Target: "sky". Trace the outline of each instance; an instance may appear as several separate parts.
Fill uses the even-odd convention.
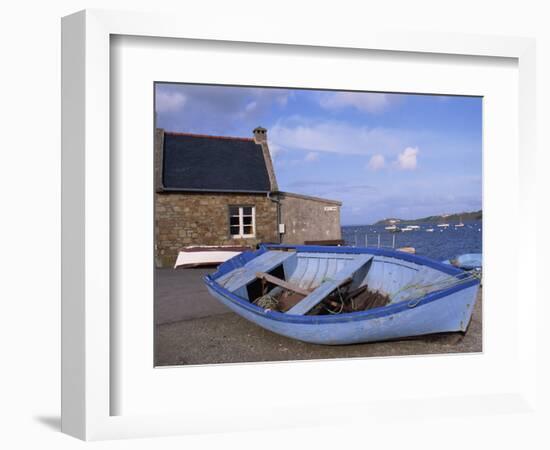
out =
[[[156,83],[155,88],[156,126],[172,131],[229,136],[251,137],[254,127],[262,126],[267,129],[268,142],[280,190],[342,201],[341,225],[361,225],[392,217],[411,219],[432,215],[479,210],[482,202],[482,98],[473,97],[268,88]]]

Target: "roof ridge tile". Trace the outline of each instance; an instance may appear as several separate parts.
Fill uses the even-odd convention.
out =
[[[165,134],[176,136],[184,136],[204,138],[214,139],[231,140],[236,140],[250,142],[254,142],[253,138],[226,136],[212,135],[181,132],[165,131]]]

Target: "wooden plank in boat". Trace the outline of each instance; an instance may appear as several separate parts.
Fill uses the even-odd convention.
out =
[[[312,292],[308,290],[271,275],[263,272],[259,272],[256,274],[257,278],[262,279],[270,283],[281,287],[285,289],[306,296]]]
[[[229,272],[218,279],[217,282],[226,289],[231,292],[232,292],[256,279],[256,272],[268,272],[284,262],[286,260],[296,256],[296,252],[268,251],[251,260],[242,267]]]
[[[357,255],[354,261],[348,262],[340,271],[336,273],[333,279],[324,282],[316,289],[288,311],[287,314],[298,315],[304,315],[321,302],[332,292],[347,281],[351,279],[355,273],[371,260],[374,256],[370,255]]]

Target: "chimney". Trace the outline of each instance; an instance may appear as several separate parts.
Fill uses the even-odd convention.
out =
[[[269,178],[271,191],[274,192],[278,191],[278,186],[270,153],[267,141],[267,129],[260,126],[253,129],[254,141],[257,145],[261,145],[265,163]]]
[[[260,126],[258,126],[253,130],[254,140],[256,144],[260,144],[267,143],[267,129],[264,128]]]

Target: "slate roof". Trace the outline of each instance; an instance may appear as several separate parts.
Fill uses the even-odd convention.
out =
[[[261,145],[256,144],[253,139],[166,132],[164,136],[163,161],[163,186],[165,190],[172,191],[246,192],[257,192],[262,193],[271,191],[268,172]]]

